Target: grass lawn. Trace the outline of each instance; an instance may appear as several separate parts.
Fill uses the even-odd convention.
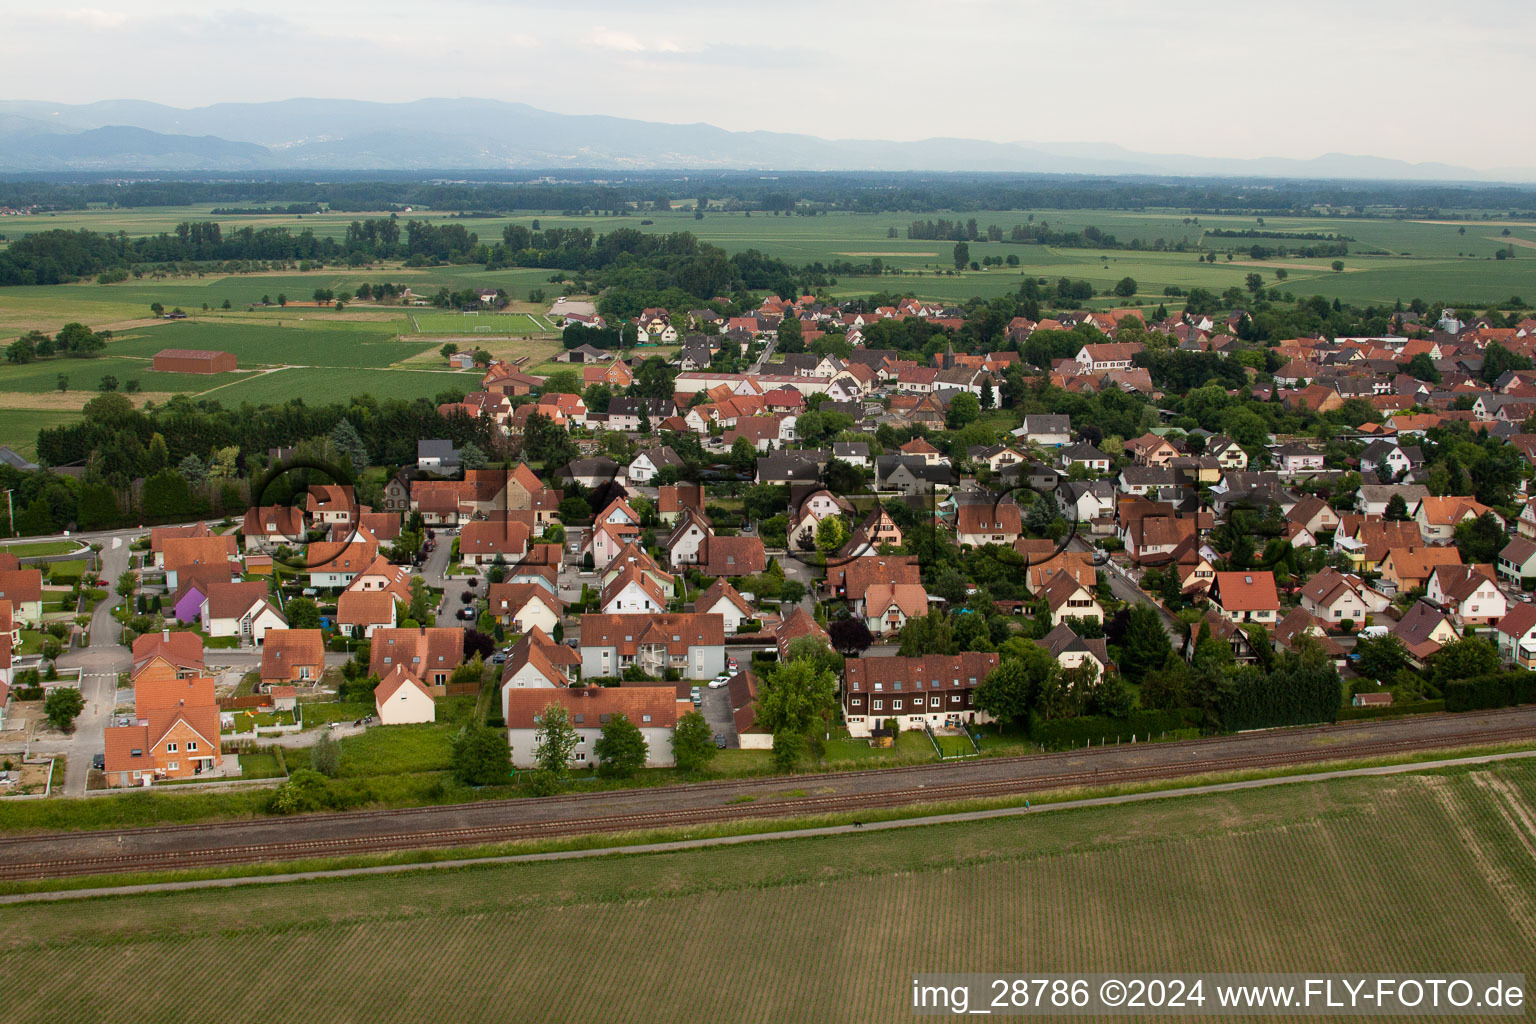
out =
[[[894,746],[889,748],[873,747],[867,739],[835,738],[827,742],[825,760],[829,765],[847,762],[871,762],[866,767],[876,767],[886,764],[898,764],[917,763],[936,760],[936,753],[924,732],[904,731],[898,735]]]
[[[204,983],[243,1019],[505,1021],[610,1019],[633,1021],[734,1020],[751,1004],[753,1019],[816,1022],[909,1021],[911,970],[1024,969],[1042,972],[1160,973],[1171,964],[1207,971],[1311,971],[1425,973],[1455,962],[1529,974],[1536,970],[1528,822],[1536,801],[1536,765],[1511,762],[1479,769],[1334,781],[1009,818],[630,856],[616,872],[612,858],[536,862],[261,886],[110,897],[82,906],[35,903],[0,911],[0,967],[35,979],[9,993],[6,1018],[17,1023],[163,1019],[163,992],[196,964]],[[497,969],[520,980],[487,998],[482,980]],[[668,950],[664,964],[633,953],[654,946]],[[895,902],[878,928],[866,914]],[[550,950],[574,948],[583,956],[550,956]]]
[[[246,709],[240,709],[233,712],[234,726],[232,731],[236,733],[253,733],[257,727],[266,727],[295,724],[295,718],[292,712],[285,711],[275,712],[261,712],[254,715],[248,714]]]
[[[15,555],[20,558],[51,556],[74,552],[82,549],[82,544],[72,541],[43,541],[39,542],[6,545],[0,548],[5,553]]]
[[[474,697],[450,697],[437,700],[437,719],[435,723],[371,727],[361,734],[340,739],[341,761],[340,778],[362,778],[446,771],[451,765],[451,735],[473,714]],[[310,748],[284,749],[290,770],[309,766]],[[308,715],[308,708],[325,705],[306,705],[306,725],[316,724]],[[370,705],[363,714],[374,713]]]
[[[21,643],[16,653],[24,655],[40,654],[46,634],[39,631],[22,629],[21,634]]]
[[[71,559],[45,563],[47,573],[50,579],[57,581],[67,581],[71,584],[85,573],[88,563],[86,559]]]
[[[936,734],[935,739],[941,752],[945,757],[962,756],[974,756],[977,748],[964,736]]]
[[[208,649],[238,649],[240,645],[240,638],[236,636],[229,636],[225,637],[204,637],[204,646]]]
[[[316,701],[303,703],[301,708],[303,720],[307,728],[316,728],[337,721],[351,722],[373,713],[375,709],[372,703],[356,702]]]
[[[275,754],[263,751],[248,753],[242,753],[238,755],[242,771],[241,777],[247,779],[283,778],[283,772]]]

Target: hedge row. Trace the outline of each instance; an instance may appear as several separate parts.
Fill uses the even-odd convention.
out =
[[[1455,712],[1496,708],[1536,701],[1536,674],[1523,669],[1512,669],[1505,672],[1447,682],[1445,689],[1445,704],[1447,710]]]
[[[1093,744],[1139,741],[1161,738],[1164,734],[1198,729],[1204,718],[1203,711],[1192,708],[1164,711],[1138,711],[1125,718],[1093,716],[1047,721],[1032,716],[1030,722],[1030,736],[1048,749],[1073,748]]]
[[[1425,700],[1387,706],[1365,707],[1346,706],[1340,709],[1338,716],[1338,721],[1352,721],[1394,717],[1404,715],[1446,711],[1446,702],[1442,700]]]

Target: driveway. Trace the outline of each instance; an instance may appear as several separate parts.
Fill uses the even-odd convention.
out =
[[[710,689],[707,685],[703,687],[701,710],[710,726],[712,733],[724,735],[728,748],[739,748],[739,742],[735,729],[728,688]]]

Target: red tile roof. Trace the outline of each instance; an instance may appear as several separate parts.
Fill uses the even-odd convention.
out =
[[[643,686],[541,689],[512,689],[506,693],[506,726],[510,729],[534,729],[545,708],[553,704],[563,706],[570,714],[578,729],[598,729],[614,714],[623,714],[635,727],[673,729],[678,719],[678,701],[670,687]]]
[[[1278,611],[1280,604],[1272,571],[1249,571],[1245,572],[1217,572],[1214,593],[1218,598],[1220,607],[1227,611],[1254,611],[1271,610]]]

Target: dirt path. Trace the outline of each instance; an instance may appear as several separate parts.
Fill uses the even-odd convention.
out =
[[[1501,244],[1506,243],[1515,246],[1536,249],[1536,241],[1510,236],[1484,236],[1486,240],[1494,241]]]

